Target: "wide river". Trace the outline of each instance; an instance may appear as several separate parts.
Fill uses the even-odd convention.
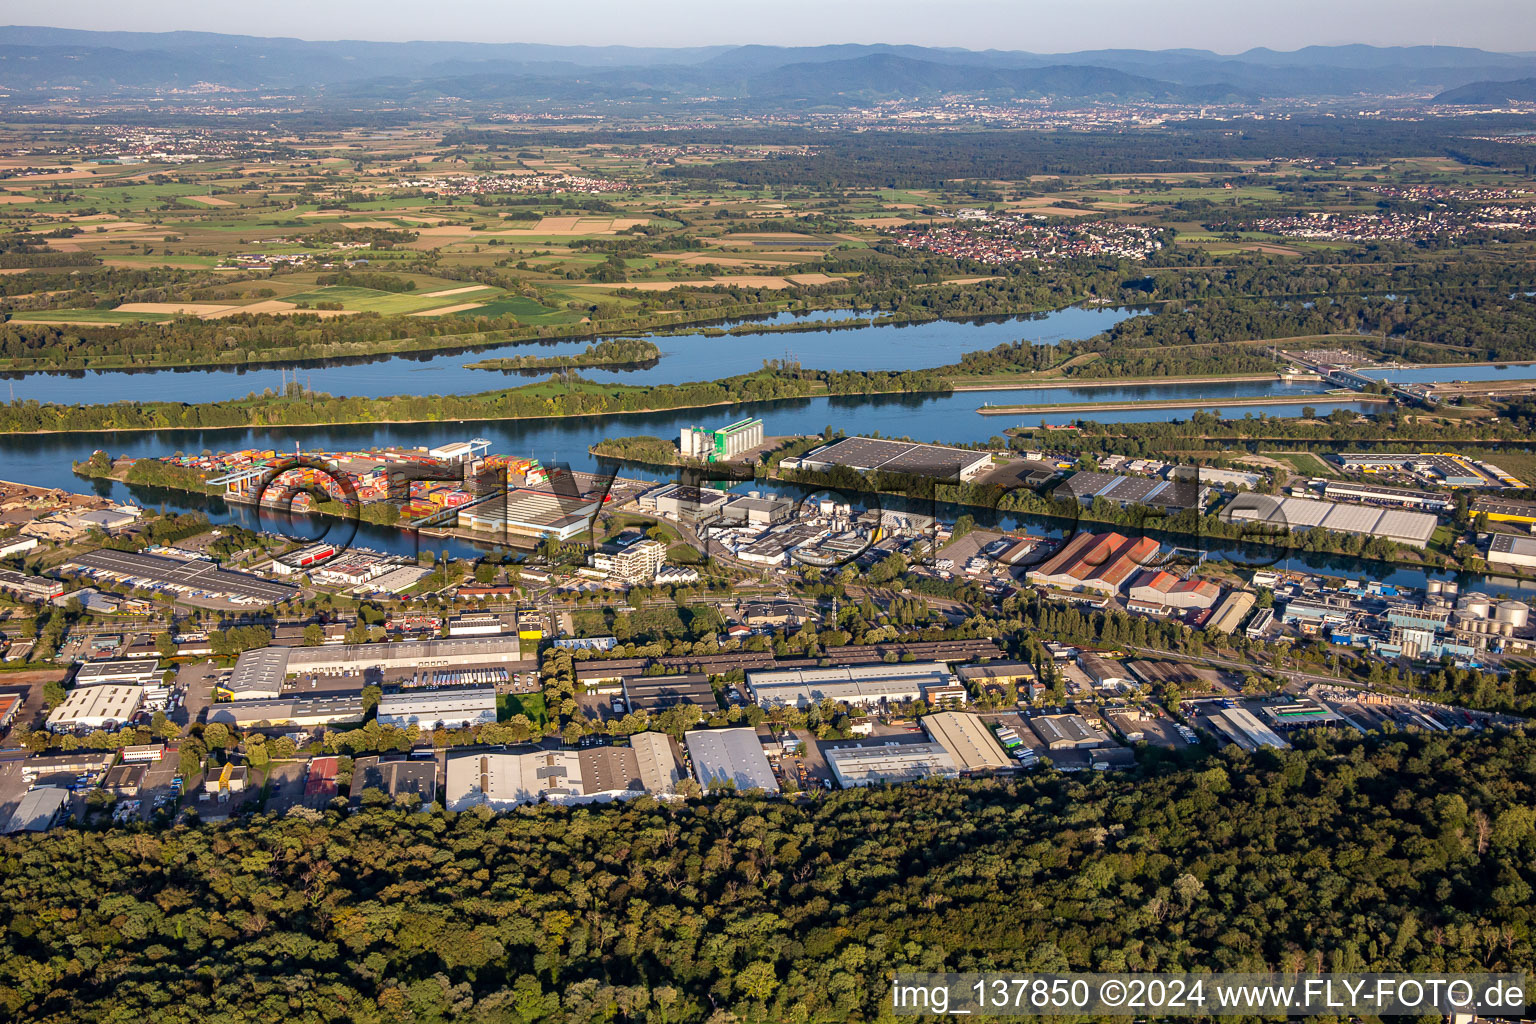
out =
[[[986,442],[1010,426],[1087,417],[1110,423],[1188,418],[1193,409],[1089,411],[1023,417],[981,416],[977,407],[991,405],[1201,399],[1217,410],[1225,400],[1321,394],[1321,384],[1272,381],[1133,385],[809,399],[619,416],[538,420],[157,432],[114,432],[0,437],[0,479],[110,494],[120,499],[176,509],[201,508],[217,521],[235,519],[255,526],[253,511],[210,499],[80,478],[70,467],[98,449],[137,456],[254,447],[332,451],[391,445],[432,445],[474,437],[490,439],[493,452],[530,456],[579,469],[597,468],[587,448],[601,438],[635,434],[672,436],[689,424],[715,425],[747,413],[763,417],[767,435],[817,433],[830,426],[850,434],[875,434],[943,442]],[[1136,312],[1118,309],[1070,309],[1029,317],[710,338],[696,336],[657,339],[665,354],[655,366],[642,370],[580,371],[590,378],[651,383],[711,379],[758,368],[764,358],[798,358],[805,366],[833,369],[914,369],[953,363],[961,354],[1023,339],[1042,344],[1092,336]],[[86,373],[72,376],[32,374],[7,382],[18,398],[84,403],[140,398],[206,401],[273,387],[296,371],[225,370]],[[305,367],[296,372],[316,390],[351,395],[471,393],[507,385],[504,374],[463,369],[463,363],[487,356],[461,352],[427,357],[394,357],[353,364]],[[1425,574],[1342,558],[1297,557],[1278,564],[1421,585]],[[355,543],[402,553],[414,550],[415,541],[401,531],[362,526]],[[1057,522],[993,518],[994,524],[1049,535],[1060,531]],[[1302,406],[1278,404],[1234,407],[1233,414],[1296,415]],[[511,352],[580,351],[589,341],[510,347]],[[1317,410],[1371,408],[1318,397]],[[429,539],[428,546],[470,553],[468,545]],[[1512,580],[1489,584],[1514,593]],[[626,475],[656,477],[660,474],[626,470]],[[853,314],[815,314],[821,320]]]

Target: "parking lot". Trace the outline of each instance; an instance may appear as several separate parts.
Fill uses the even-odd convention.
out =
[[[188,725],[206,721],[206,709],[212,702],[213,687],[225,670],[211,661],[203,661],[181,666],[178,671],[177,682],[181,695],[181,706],[173,711],[170,716],[172,721],[185,730]]]

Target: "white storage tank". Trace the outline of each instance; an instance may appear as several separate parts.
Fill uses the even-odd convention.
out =
[[[1529,621],[1530,607],[1521,601],[1506,600],[1498,604],[1496,611],[1496,617],[1499,622],[1507,624],[1517,629],[1526,627]]]
[[[1457,608],[1463,617],[1483,619],[1489,617],[1493,611],[1493,605],[1491,599],[1482,594],[1470,594],[1460,599],[1457,603]]]
[[[1428,595],[1441,595],[1444,586],[1443,581],[1432,579],[1427,582],[1426,591]]]

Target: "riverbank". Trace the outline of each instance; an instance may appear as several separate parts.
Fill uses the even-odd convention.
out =
[[[1082,379],[1069,377],[1033,378],[1026,382],[1005,383],[969,384],[959,377],[952,381],[953,390],[959,392],[1011,391],[1018,390],[1045,390],[1059,388],[1106,388],[1142,385],[1185,385],[1215,383],[1239,383],[1294,380],[1277,373],[1203,376],[1163,377],[1138,377],[1108,380],[1102,379]]]
[[[1096,403],[1092,402],[997,406],[984,406],[975,410],[982,415],[1016,415],[1037,413],[1183,409],[1210,409],[1262,405],[1304,405],[1346,401],[1353,403],[1386,404],[1391,401],[1391,397],[1353,392],[1326,392],[1305,396],[1271,396],[1259,398],[1152,400],[1141,402]]]

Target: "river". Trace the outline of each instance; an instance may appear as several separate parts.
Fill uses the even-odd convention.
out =
[[[589,380],[646,385],[712,380],[760,370],[765,359],[790,359],[821,370],[906,370],[932,368],[956,362],[963,354],[1025,339],[1040,345],[1091,337],[1140,312],[1134,308],[1068,308],[1041,314],[864,326],[823,331],[784,331],[714,337],[691,335],[653,337],[663,355],[653,365],[633,368],[587,368],[577,371]],[[550,371],[505,372],[467,369],[467,362],[504,357],[573,355],[584,351],[595,339],[534,341],[439,353],[402,354],[293,368],[276,366],[11,374],[0,388],[0,397],[78,404],[175,399],[203,402],[239,398],[297,379],[313,390],[338,395],[373,397],[401,394],[469,394],[523,384]],[[715,326],[769,326],[806,320],[849,321],[863,318],[850,310],[834,310],[723,322]],[[652,337],[641,332],[627,337]]]
[[[11,436],[0,440],[0,479],[102,493],[169,509],[202,509],[218,522],[232,519],[257,526],[253,510],[195,496],[79,478],[70,467],[99,449],[142,457],[176,452],[264,447],[332,451],[394,445],[433,445],[474,437],[488,438],[492,451],[529,456],[583,470],[597,467],[587,447],[602,438],[634,434],[674,437],[687,424],[715,425],[746,414],[762,416],[768,436],[818,433],[829,426],[845,432],[946,442],[987,442],[1009,427],[1090,417],[1107,423],[1187,419],[1193,409],[1092,411],[1013,417],[982,417],[980,405],[1204,399],[1216,410],[1225,399],[1318,394],[1317,410],[1372,408],[1360,403],[1324,398],[1321,384],[1263,380],[967,392],[944,395],[884,395],[809,399],[619,416],[510,421]],[[878,326],[832,331],[709,338],[698,336],[659,339],[665,354],[654,368],[638,371],[582,371],[588,376],[657,381],[709,379],[756,368],[765,356],[789,354],[812,367],[842,369],[899,369],[944,365],[962,354],[1021,339],[1047,344],[1102,331],[1135,312],[1119,309],[1069,309],[1033,317]],[[87,403],[137,397],[205,401],[279,384],[280,371],[212,370],[92,373],[74,376],[32,374],[12,383],[19,397]],[[425,357],[390,357],[360,364],[305,368],[317,390],[360,395],[487,390],[506,380],[502,374],[462,369],[474,356],[462,352]],[[1422,583],[1424,574],[1345,559],[1321,557],[1305,563],[1318,571],[1367,575],[1405,584]],[[414,550],[414,541],[402,531],[362,525],[356,543],[402,554]],[[1279,404],[1234,408],[1234,414],[1295,416],[1302,406]],[[997,523],[1047,535],[1060,527],[1048,519],[1018,523],[1008,518]],[[470,545],[430,539],[427,545],[472,554]],[[560,343],[573,351],[586,346],[586,340]],[[631,471],[628,475],[654,477],[660,474]],[[787,313],[769,322],[789,322]]]

